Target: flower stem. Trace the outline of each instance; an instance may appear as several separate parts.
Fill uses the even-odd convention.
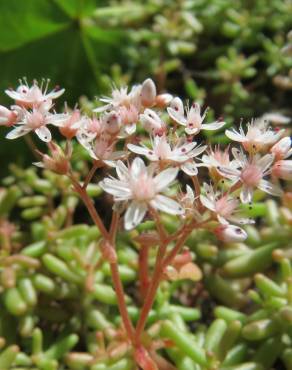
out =
[[[111,255],[115,254],[114,242],[118,225],[118,215],[114,212],[111,228],[109,233],[105,227],[98,213],[95,208],[93,203],[91,199],[88,195],[86,191],[71,174],[70,178],[74,187],[76,191],[79,195],[86,207],[93,221],[100,231],[105,241],[104,245],[108,250],[108,254]],[[118,268],[117,259],[112,259],[109,264],[110,264],[111,273],[114,287],[116,292],[119,310],[126,331],[129,339],[134,345],[135,341],[134,329],[128,314],[125,298],[123,287],[119,273]]]
[[[149,312],[153,305],[155,298],[157,290],[159,286],[164,269],[165,269],[179,251],[183,245],[191,230],[190,228],[186,228],[179,239],[178,239],[176,244],[168,256],[164,259],[168,244],[166,236],[163,231],[164,236],[162,239],[162,243],[160,244],[154,269],[154,271],[150,286],[149,288],[142,308],[140,317],[137,324],[136,331],[136,340],[138,344],[146,323]],[[160,234],[161,236],[161,229]]]

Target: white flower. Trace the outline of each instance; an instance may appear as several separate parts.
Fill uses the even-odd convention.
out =
[[[220,121],[216,121],[212,123],[206,124],[202,123],[206,115],[207,110],[201,115],[201,109],[199,104],[193,103],[190,109],[187,107],[185,108],[186,114],[185,116],[184,112],[183,105],[179,98],[175,98],[173,103],[167,109],[169,116],[177,123],[181,125],[185,126],[185,132],[190,135],[196,135],[202,130],[216,130],[224,126],[226,122]]]
[[[224,167],[228,167],[237,168],[237,162],[233,160],[232,161],[230,160],[229,151],[229,146],[223,151],[218,146],[213,149],[211,148],[208,149],[208,154],[204,154],[202,157],[202,162],[208,169],[211,176],[215,181],[219,181],[222,177],[222,175],[218,172],[217,168],[222,166]]]
[[[152,148],[150,149],[144,145],[140,146],[131,144],[128,144],[128,148],[133,152],[137,154],[146,156],[150,161],[158,162],[163,162],[164,164],[168,164],[177,166],[188,175],[191,176],[197,175],[198,172],[197,165],[192,158],[196,157],[203,152],[206,148],[206,146],[196,147],[196,142],[186,142],[183,139],[178,141],[176,145],[172,148],[168,142],[166,136],[162,136],[155,136],[152,142]]]
[[[140,110],[141,104],[141,93],[142,85],[136,85],[132,87],[132,89],[128,94],[128,86],[119,88],[113,87],[112,93],[110,97],[105,97],[100,99],[101,102],[106,103],[104,106],[96,108],[92,111],[97,112],[103,112],[107,110],[117,109],[122,106],[130,107],[128,106],[133,105]]]
[[[240,198],[243,203],[247,203],[252,201],[253,192],[255,188],[257,188],[272,195],[281,196],[282,190],[276,185],[262,178],[271,172],[271,167],[274,161],[274,155],[270,154],[267,154],[261,158],[258,154],[248,160],[244,153],[234,148],[233,147],[232,152],[239,168],[226,167],[222,166],[217,168],[220,173],[225,177],[232,180],[233,184],[240,182],[242,183]]]
[[[161,194],[176,178],[178,171],[176,168],[169,168],[154,176],[152,167],[146,167],[142,159],[136,157],[128,169],[121,161],[117,161],[116,170],[118,179],[112,177],[106,178],[99,183],[103,190],[113,195],[115,201],[131,202],[130,203],[125,214],[124,223],[127,230],[131,229],[138,225],[143,219],[149,206],[164,212],[175,215],[183,214],[183,209],[177,202],[172,199]]]
[[[127,153],[124,151],[115,151],[115,142],[111,142],[107,135],[102,135],[97,137],[93,140],[90,140],[90,136],[86,136],[80,131],[76,136],[79,142],[88,152],[91,157],[95,160],[99,160],[111,167],[115,167],[116,161],[125,157]]]
[[[253,223],[251,219],[242,218],[237,215],[240,211],[239,207],[240,203],[238,199],[234,199],[228,194],[223,194],[219,192],[215,192],[212,186],[205,183],[204,184],[205,195],[200,194],[200,200],[203,205],[214,213],[221,224],[228,224],[231,222],[237,224],[246,224]]]
[[[60,97],[64,93],[65,89],[60,89],[57,87],[50,92],[47,92],[48,88],[49,80],[45,81],[43,80],[40,87],[37,82],[38,81],[34,81],[32,86],[30,88],[24,78],[24,84],[20,79],[20,84],[16,90],[5,90],[5,93],[11,98],[15,100],[16,104],[22,107],[29,108],[39,107],[42,104],[47,103],[50,107],[52,100]]]
[[[234,128],[230,130],[226,130],[225,133],[228,138],[234,141],[240,142],[243,146],[245,150],[257,152],[276,142],[281,136],[283,132],[282,130],[277,132],[273,131],[268,125],[267,121],[259,120],[254,120],[247,124],[247,131],[245,134],[241,125],[238,132]]]
[[[6,135],[6,139],[15,139],[19,137],[23,136],[32,131],[34,131],[41,140],[45,142],[50,142],[52,137],[50,131],[46,126],[49,124],[53,124],[59,121],[64,119],[64,114],[53,114],[49,113],[40,106],[37,110],[35,107],[32,111],[22,110],[21,114],[19,114],[21,120],[16,123],[18,126],[16,127]]]

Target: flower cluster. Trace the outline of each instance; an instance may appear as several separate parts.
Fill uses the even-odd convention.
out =
[[[129,90],[125,88],[114,88],[110,97],[99,99],[103,103],[88,116],[76,109],[71,111],[67,108],[61,113],[56,113],[53,103],[65,90],[57,88],[48,93],[48,81],[38,84],[35,80],[30,87],[26,80],[22,81],[16,90],[6,90],[6,94],[15,101],[10,109],[0,106],[0,125],[14,128],[6,135],[7,139],[14,139],[34,131],[40,139],[48,143],[53,156],[44,155],[41,165],[62,174],[69,174],[71,149],[64,153],[53,141],[48,125],[56,126],[69,143],[74,137],[86,149],[97,167],[115,168],[117,178],[110,174],[99,181],[101,188],[112,196],[120,212],[124,212],[124,227],[128,230],[134,228],[146,218],[157,211],[180,216],[182,220],[202,222],[222,241],[238,241],[246,239],[246,233],[239,225],[253,222],[244,214],[242,204],[253,202],[253,195],[257,189],[275,196],[281,196],[283,191],[279,183],[279,179],[292,180],[292,160],[287,159],[292,153],[290,137],[285,136],[285,130],[275,130],[262,119],[255,120],[247,124],[246,129],[241,125],[238,131],[234,128],[225,130],[226,135],[235,145],[222,149],[197,142],[201,130],[221,130],[226,123],[221,119],[211,123],[204,123],[207,115],[207,109],[202,113],[201,107],[195,102],[190,107],[184,105],[181,99],[166,93],[158,95],[155,84],[150,78]],[[186,193],[178,190],[180,186],[186,189]]]

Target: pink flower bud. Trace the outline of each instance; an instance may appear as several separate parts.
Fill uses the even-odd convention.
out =
[[[9,127],[15,124],[16,122],[17,116],[17,112],[13,111],[12,111],[3,106],[0,106],[0,126],[5,126]]]
[[[272,168],[272,175],[278,178],[285,180],[292,180],[292,160],[280,160],[275,163]]]
[[[173,96],[172,95],[168,93],[164,93],[164,94],[157,95],[155,101],[157,107],[162,108],[163,108],[169,105],[173,98]]]
[[[61,148],[61,147],[56,144],[52,142],[51,141],[48,145],[51,153],[51,156],[47,155],[49,154],[44,154],[40,153],[42,156],[42,162],[36,163],[35,164],[36,166],[41,167],[62,175],[67,174],[70,168],[70,164],[68,159],[71,155],[71,151],[72,151],[70,147],[67,147],[67,153],[65,154]]]
[[[289,137],[284,137],[275,144],[271,149],[271,153],[275,155],[275,159],[278,160],[284,159],[285,158],[291,154],[290,152],[292,152],[291,147],[291,138]]]
[[[247,237],[247,233],[241,228],[237,226],[228,224],[230,225],[221,225],[217,227],[214,231],[214,232],[218,239],[224,242],[230,243],[233,242],[243,242]]]
[[[150,107],[154,104],[156,96],[156,87],[152,79],[148,78],[143,82],[141,92],[141,101],[143,106],[146,107]]]
[[[104,122],[103,120],[104,126],[104,128],[107,133],[111,135],[115,135],[119,133],[120,129],[120,119],[119,115],[115,112],[110,112],[104,116]]]

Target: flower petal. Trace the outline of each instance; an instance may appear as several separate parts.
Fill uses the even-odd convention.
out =
[[[253,193],[253,189],[254,188],[243,185],[242,190],[241,188],[240,198],[243,204],[244,203],[248,203],[252,201]]]
[[[179,215],[184,213],[184,211],[180,204],[172,199],[167,197],[163,195],[156,195],[154,199],[150,201],[150,205],[154,208],[166,213],[168,213],[174,215]]]
[[[196,176],[198,173],[198,171],[196,163],[193,161],[189,161],[184,163],[180,167],[183,172],[190,176]]]
[[[226,130],[225,132],[225,134],[230,140],[234,141],[241,142],[247,141],[246,140],[245,136],[243,136],[238,132],[234,129],[230,130]]]
[[[156,191],[158,192],[164,190],[170,183],[174,181],[178,173],[178,168],[169,168],[161,172],[154,178],[154,182],[156,187]]]
[[[147,210],[147,205],[144,203],[136,202],[132,201],[125,214],[124,219],[124,225],[126,230],[129,230],[136,227],[143,219],[145,215]]]
[[[45,142],[50,142],[52,140],[52,136],[50,131],[49,130],[46,126],[42,126],[42,127],[36,129],[35,132],[40,139]]]
[[[215,212],[215,206],[214,204],[210,199],[203,195],[200,195],[200,200],[203,205],[207,208],[214,212]]]
[[[129,171],[127,167],[122,161],[118,160],[116,166],[116,171],[118,176],[120,180],[125,181],[127,181],[129,177]]]
[[[19,126],[10,131],[6,136],[6,138],[12,140],[10,139],[15,139],[25,135],[32,130],[24,126]]]
[[[167,111],[171,119],[175,121],[177,123],[181,125],[186,126],[187,122],[186,118],[184,117],[183,113],[180,112],[168,106]]]
[[[133,160],[133,161],[130,169],[132,177],[139,177],[142,173],[146,173],[146,167],[144,162],[141,158],[137,157]]]
[[[262,179],[257,187],[261,190],[272,195],[277,196],[281,196],[283,193],[282,189],[278,186],[266,180]]]
[[[223,121],[217,121],[207,124],[202,124],[202,127],[201,128],[205,130],[216,130],[221,128],[227,123]]]

